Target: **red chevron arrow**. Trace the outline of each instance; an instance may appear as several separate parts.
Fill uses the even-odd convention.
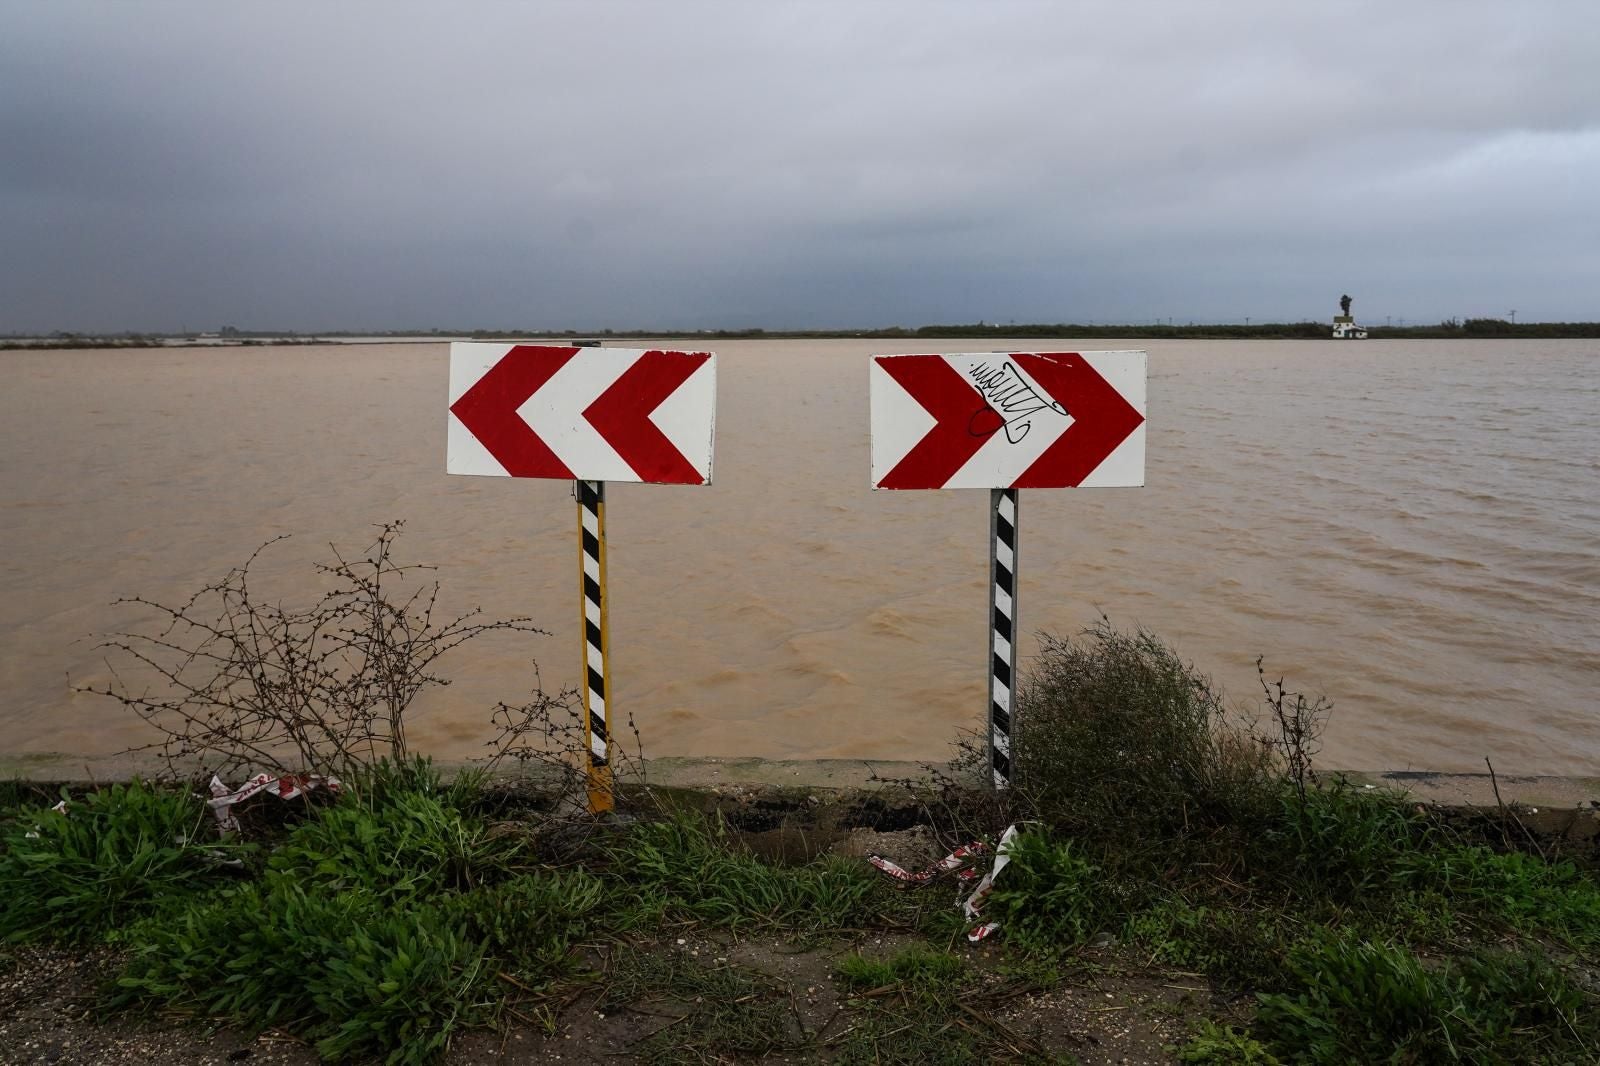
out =
[[[911,356],[907,357],[879,357],[877,363],[937,421],[934,427],[908,451],[878,484],[883,489],[911,489],[943,486],[983,445],[1002,420],[977,394],[971,383],[940,356]],[[973,425],[975,419],[984,423],[980,428]]]
[[[645,482],[685,484],[704,484],[703,476],[650,419],[650,414],[711,356],[707,353],[646,351],[582,413],[587,420]]]
[[[1146,419],[1078,353],[1057,354],[1016,354],[1015,360],[1034,382],[1066,407],[1074,422],[1014,481],[1012,487],[1076,487],[1106,459]]]
[[[450,409],[512,477],[573,478],[572,472],[516,411],[577,353],[579,348],[520,345],[511,348],[498,362],[451,405]]]

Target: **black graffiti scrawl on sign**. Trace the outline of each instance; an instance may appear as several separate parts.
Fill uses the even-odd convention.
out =
[[[1067,408],[1029,383],[1011,361],[1005,360],[998,365],[983,363],[969,368],[968,375],[984,402],[973,414],[967,428],[973,436],[986,437],[1002,429],[1009,444],[1021,443],[1031,429],[1033,417],[1046,412],[1066,418],[1069,414]]]

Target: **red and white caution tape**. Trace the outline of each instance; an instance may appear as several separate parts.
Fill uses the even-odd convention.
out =
[[[974,842],[957,848],[944,858],[919,871],[908,871],[881,855],[871,854],[866,856],[867,861],[905,888],[924,886],[945,873],[954,872],[959,881],[968,882],[978,876],[972,862],[989,851],[983,842]],[[992,892],[994,879],[1009,861],[1009,849],[1018,832],[1017,825],[1012,825],[1005,830],[996,849],[993,866],[982,877],[974,890],[962,905],[965,916],[976,923],[981,917],[982,904]],[[976,942],[986,938],[999,928],[999,922],[988,922],[974,927],[968,934],[969,941]]]
[[[283,800],[290,800],[319,787],[337,793],[342,785],[337,778],[311,774],[273,776],[262,772],[232,792],[215,774],[210,783],[211,798],[207,802],[218,822],[219,831],[225,833],[238,830],[240,825],[231,810],[235,805],[259,793],[268,792]]]
[[[993,890],[994,879],[1009,861],[1010,846],[1018,833],[1016,825],[1012,825],[1004,832],[996,849],[993,866],[984,876],[963,906],[964,915],[971,921],[977,921],[981,916],[982,905]],[[968,934],[969,942],[976,942],[987,938],[999,928],[999,922],[988,922],[971,929]]]
[[[238,789],[232,791],[214,774],[210,783],[211,798],[207,802],[217,820],[220,833],[237,831],[241,827],[231,811],[235,805],[261,792],[269,792],[283,800],[291,800],[319,787],[337,794],[341,788],[341,783],[336,777],[317,775],[283,775],[276,777],[262,772]],[[68,813],[69,801],[63,800],[49,809],[65,817]],[[37,826],[35,831],[26,832],[25,838],[38,838]],[[181,845],[185,841],[180,837],[178,841]]]
[[[978,876],[971,865],[973,860],[987,852],[986,846],[980,841],[957,848],[944,858],[922,870],[914,872],[908,871],[881,855],[871,854],[866,856],[867,861],[899,883],[900,887],[921,887],[942,874],[954,871],[959,879],[966,881]]]

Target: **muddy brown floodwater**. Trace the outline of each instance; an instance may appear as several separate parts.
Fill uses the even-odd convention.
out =
[[[1148,486],[1140,489],[1026,491],[1021,502],[1020,629],[1071,633],[1103,612],[1120,626],[1146,625],[1216,678],[1240,704],[1255,705],[1255,662],[1335,701],[1324,765],[1479,770],[1486,754],[1505,772],[1593,773],[1600,746],[1600,342],[939,342],[937,346],[842,340],[720,342],[715,484],[704,488],[613,485],[608,495],[615,711],[634,715],[649,755],[937,759],[984,708],[987,517],[984,491],[873,493],[868,486],[867,358],[873,352],[1149,348]],[[548,687],[578,677],[577,522],[569,484],[445,475],[446,345],[388,345],[0,353],[0,752],[104,754],[145,739],[140,726],[109,701],[74,691],[111,677],[94,637],[139,619],[117,596],[179,600],[279,533],[294,534],[262,560],[260,587],[291,604],[314,595],[309,563],[368,544],[374,523],[404,517],[403,558],[439,564],[446,605],[533,616],[551,637],[470,645],[444,667],[457,682],[419,705],[412,739],[445,759],[478,754],[493,702],[526,692],[536,656]]]

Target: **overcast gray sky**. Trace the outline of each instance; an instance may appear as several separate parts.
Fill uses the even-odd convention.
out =
[[[1365,321],[1518,313],[1519,320],[1600,318],[1600,2],[1163,3],[701,2],[466,4],[0,2],[0,333],[65,329],[363,328],[842,327],[940,322],[1326,319],[1346,291]]]

